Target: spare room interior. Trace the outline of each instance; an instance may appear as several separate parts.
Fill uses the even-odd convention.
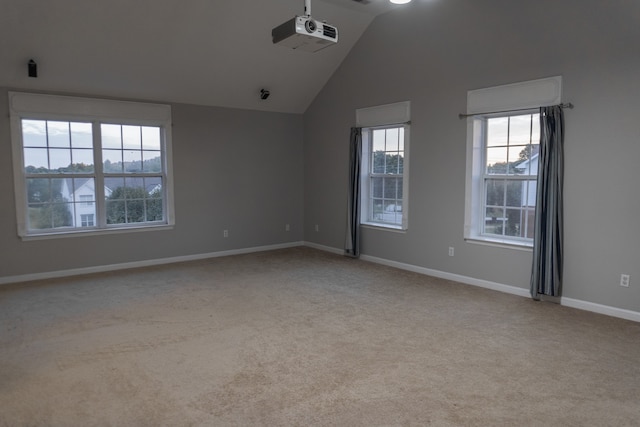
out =
[[[196,0],[80,1],[0,0],[0,425],[634,425],[640,417],[640,167],[640,54],[640,3],[623,0],[415,0],[395,3],[388,0]]]

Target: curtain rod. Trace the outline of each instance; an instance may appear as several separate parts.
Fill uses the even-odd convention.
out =
[[[522,111],[528,111],[534,109],[535,107],[533,108],[527,108],[508,110],[497,111],[483,112],[468,114],[459,114],[459,118],[462,119],[469,117],[480,115],[491,114],[506,113]],[[575,106],[571,103],[564,103],[557,105],[563,108],[567,108],[571,109]]]

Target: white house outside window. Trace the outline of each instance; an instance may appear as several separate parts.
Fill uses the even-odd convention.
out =
[[[11,92],[10,103],[18,227],[22,237],[61,235],[71,235],[78,232],[98,232],[168,226],[173,223],[171,182],[170,107],[161,105],[19,93]]]

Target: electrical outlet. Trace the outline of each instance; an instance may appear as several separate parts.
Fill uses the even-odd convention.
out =
[[[229,233],[228,230],[223,230],[223,237],[225,238],[229,237]]]
[[[318,232],[319,232],[319,225],[317,224],[315,224],[315,231]]]
[[[286,224],[285,227],[285,231],[289,232],[290,230],[290,224]]]
[[[630,283],[630,275],[626,274],[621,274],[620,279],[620,286],[625,287],[629,287]]]
[[[452,257],[453,257],[455,252],[454,247],[449,247],[448,251],[448,255]]]

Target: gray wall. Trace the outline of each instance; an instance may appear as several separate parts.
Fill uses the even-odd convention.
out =
[[[174,230],[29,241],[23,241],[17,236],[8,114],[7,89],[0,89],[0,126],[0,278],[12,276],[197,254],[301,241],[303,237],[303,171],[301,159],[303,154],[303,115],[274,113],[185,105],[172,105],[173,125],[172,129],[176,224]],[[223,238],[223,229],[229,230],[229,238]],[[290,232],[284,231],[287,223],[292,227]]]
[[[576,109],[566,111],[565,242],[564,297],[640,312],[640,106],[640,56],[637,49],[640,42],[640,3],[631,1],[571,0],[451,0],[417,1],[405,8],[382,15],[374,21],[305,114],[305,240],[335,248],[343,248],[346,217],[346,193],[349,126],[354,125],[356,108],[407,100],[412,102],[409,220],[407,233],[362,229],[362,253],[409,264],[528,289],[532,252],[467,243],[463,240],[466,125],[456,115],[466,110],[466,94],[468,90],[558,75],[563,75],[564,101],[575,103]],[[631,274],[631,288],[619,287],[620,273]],[[448,257],[447,247],[455,246],[455,257]]]

